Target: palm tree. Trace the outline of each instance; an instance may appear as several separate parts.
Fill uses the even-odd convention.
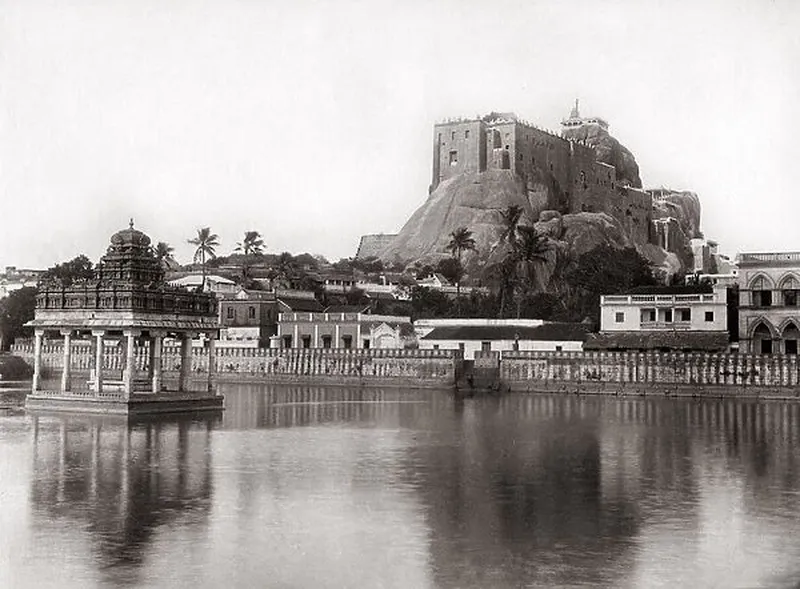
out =
[[[506,243],[510,245],[512,249],[515,248],[517,239],[517,228],[523,212],[523,209],[517,205],[511,205],[504,210],[500,212],[502,220],[502,226],[503,228],[500,239],[501,243]]]
[[[173,259],[173,254],[174,248],[167,243],[160,240],[156,245],[153,250],[155,256],[161,265],[162,267],[166,267],[169,261]]]
[[[520,318],[523,295],[536,290],[537,286],[537,270],[540,263],[547,261],[546,253],[550,250],[550,243],[546,236],[539,234],[533,226],[517,226],[518,237],[514,253],[517,284],[521,287],[517,302],[517,318]]]
[[[212,233],[209,227],[205,227],[197,230],[197,237],[192,239],[187,240],[189,244],[196,246],[196,248],[193,259],[196,264],[199,259],[202,269],[202,274],[201,291],[204,290],[206,277],[206,263],[208,258],[212,259],[216,257],[216,253],[215,248],[219,246],[219,239],[217,234]]]
[[[472,232],[466,227],[461,227],[452,232],[450,241],[446,249],[451,252],[457,263],[457,279],[456,283],[457,289],[457,311],[460,316],[460,289],[461,279],[463,274],[462,257],[463,252],[476,249],[476,244],[475,240],[472,236]]]
[[[244,256],[242,264],[242,275],[244,286],[246,289],[249,272],[249,256],[261,255],[265,246],[264,241],[258,231],[246,231],[244,235],[243,241],[238,243],[234,251],[241,252]]]

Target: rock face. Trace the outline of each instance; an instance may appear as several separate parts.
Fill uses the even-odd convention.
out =
[[[617,180],[622,184],[627,184],[640,189],[642,184],[639,174],[639,168],[632,153],[604,129],[598,125],[585,125],[578,128],[564,130],[563,134],[565,138],[583,142],[595,148],[597,160],[612,166],[616,169]]]
[[[478,253],[484,255],[492,250],[499,240],[502,229],[502,211],[512,205],[523,207],[523,218],[534,219],[539,211],[534,209],[524,183],[510,171],[492,170],[481,173],[464,173],[445,180],[431,194],[427,200],[410,218],[390,245],[379,255],[385,262],[397,259],[404,261],[421,260],[432,261],[447,255],[446,247],[452,232],[461,227],[467,227],[472,231]],[[548,201],[547,190],[539,196],[539,200]]]
[[[639,176],[639,165],[631,152],[604,129],[598,125],[585,125],[574,129],[565,129],[563,134],[565,138],[583,142],[593,147],[597,156],[597,161],[613,166],[617,171],[617,180],[622,184],[628,184],[636,188],[642,188],[642,180]]]
[[[653,191],[655,197],[653,201],[653,219],[675,218],[687,239],[703,238],[700,228],[701,212],[701,206],[699,198],[695,193],[688,191],[674,191],[663,189]]]

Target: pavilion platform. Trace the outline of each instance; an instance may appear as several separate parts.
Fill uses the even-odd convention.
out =
[[[54,278],[39,285],[34,319],[26,324],[34,329],[34,370],[32,386],[25,404],[27,410],[82,412],[99,414],[138,415],[221,410],[224,406],[224,397],[216,393],[215,343],[219,335],[216,300],[213,293],[192,291],[167,284],[164,279],[164,267],[156,257],[149,237],[134,228],[132,219],[129,228],[114,234],[106,253],[95,267],[91,278],[73,281]],[[62,342],[63,354],[58,382],[48,381],[41,361],[43,344],[57,339]],[[180,342],[179,375],[173,388],[164,382],[162,353],[165,340]],[[193,369],[193,348],[196,344],[207,358],[202,375]],[[88,379],[73,351],[88,350],[91,354]]]

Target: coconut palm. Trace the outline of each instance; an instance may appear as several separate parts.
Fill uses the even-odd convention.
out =
[[[206,264],[208,259],[212,259],[216,257],[216,252],[215,248],[219,246],[219,238],[217,234],[212,233],[210,227],[205,227],[197,230],[197,237],[192,239],[187,240],[189,244],[196,246],[196,248],[193,259],[195,263],[201,263],[202,273],[201,291],[205,289],[206,271]]]
[[[451,252],[452,256],[456,260],[458,273],[456,282],[457,292],[457,307],[458,313],[460,316],[460,286],[463,273],[462,256],[463,252],[477,249],[475,240],[472,236],[472,232],[467,227],[461,227],[452,232],[450,241],[446,249]]]
[[[244,286],[246,289],[249,275],[249,256],[261,255],[265,246],[264,241],[258,231],[245,231],[243,241],[238,243],[234,251],[242,253],[244,257],[242,264],[242,275]]]
[[[520,318],[523,296],[537,289],[539,265],[547,260],[546,253],[551,250],[548,238],[537,232],[534,226],[517,226],[518,237],[513,252],[515,263],[516,283],[520,286],[517,298],[517,318]]]
[[[155,256],[161,265],[162,267],[166,267],[169,261],[174,259],[172,254],[175,249],[166,242],[161,241],[156,244],[153,250]]]
[[[504,210],[500,212],[502,220],[502,231],[499,242],[509,244],[513,249],[516,245],[517,237],[517,229],[524,209],[517,205],[511,205]]]
[[[237,247],[233,250],[241,252],[245,255],[257,255],[262,253],[265,246],[264,240],[262,238],[261,234],[257,231],[246,231],[242,242],[237,243]]]

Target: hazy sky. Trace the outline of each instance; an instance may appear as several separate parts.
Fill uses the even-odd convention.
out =
[[[307,251],[335,258],[354,255],[360,234],[396,231],[425,199],[430,181],[433,123],[447,117],[509,110],[538,125],[554,129],[579,96],[583,114],[605,116],[613,134],[635,154],[646,186],[664,185],[698,192],[703,205],[703,230],[729,254],[742,250],[800,249],[794,166],[800,164],[800,2],[757,0],[685,1],[454,1],[72,0],[0,0],[0,266],[45,267],[84,252],[97,261],[115,230],[126,226],[130,217],[155,240],[171,242],[180,261],[187,261],[192,248],[185,243],[200,226],[211,226],[221,237],[220,253],[228,253],[247,229],[262,231],[269,251]]]

